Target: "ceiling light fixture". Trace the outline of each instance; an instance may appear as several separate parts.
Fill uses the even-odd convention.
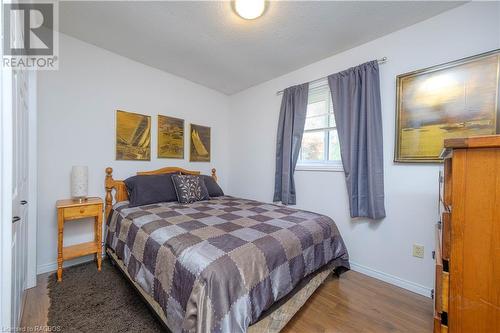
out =
[[[234,8],[237,14],[244,19],[250,20],[255,19],[259,17],[264,13],[265,7],[265,0],[234,0]]]

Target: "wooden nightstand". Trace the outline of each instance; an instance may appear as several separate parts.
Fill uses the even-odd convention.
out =
[[[102,250],[101,241],[102,243],[102,228],[103,206],[103,199],[95,197],[90,197],[85,201],[81,202],[69,199],[65,200],[58,200],[56,204],[57,209],[58,229],[58,264],[57,277],[58,281],[62,281],[62,267],[64,260],[67,260],[85,255],[96,254],[97,267],[99,271],[101,270]],[[94,217],[94,241],[63,247],[63,231],[65,221],[85,218]]]

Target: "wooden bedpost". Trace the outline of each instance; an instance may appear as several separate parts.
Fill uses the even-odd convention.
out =
[[[216,169],[214,168],[212,168],[211,172],[211,176],[215,181],[216,183],[218,179],[216,173]]]
[[[112,176],[113,169],[111,167],[107,167],[105,171],[106,172],[105,183],[105,189],[106,193],[105,198],[105,218],[107,222],[108,216],[112,208],[112,200],[113,202],[112,192],[114,185],[114,180]]]

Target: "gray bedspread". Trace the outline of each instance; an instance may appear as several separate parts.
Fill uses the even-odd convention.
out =
[[[288,293],[306,276],[329,263],[349,268],[347,250],[334,222],[326,216],[281,206],[225,196],[184,205],[172,202],[129,208],[127,202],[116,203],[108,220],[107,246],[113,249],[119,258],[123,260],[131,277],[160,304],[165,313],[168,327],[174,332],[245,332],[248,326],[258,320],[262,312]]]

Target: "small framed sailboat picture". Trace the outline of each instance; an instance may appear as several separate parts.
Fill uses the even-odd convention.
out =
[[[192,124],[190,126],[190,162],[210,162],[211,154],[211,131],[210,127],[203,126]]]
[[[116,113],[116,160],[151,160],[151,116],[133,113],[117,110]]]
[[[184,120],[177,118],[160,115],[158,115],[158,158],[163,158],[184,159]]]

